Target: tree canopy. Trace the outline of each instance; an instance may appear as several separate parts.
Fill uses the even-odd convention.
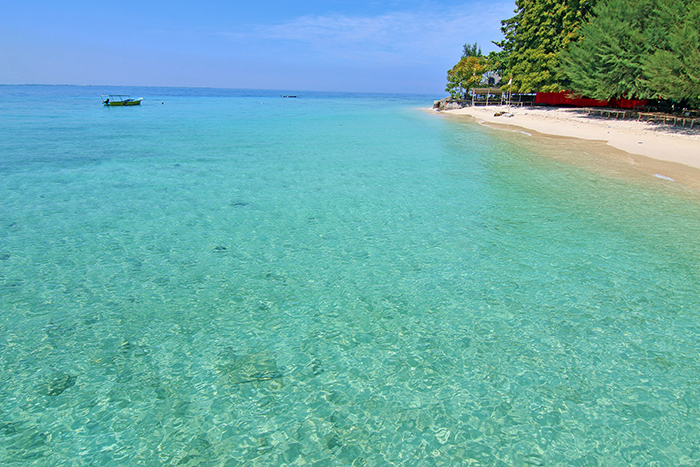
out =
[[[475,42],[475,43],[470,45],[470,44],[465,43],[463,46],[463,52],[462,57],[469,57],[473,56],[475,57],[479,57],[483,56],[482,51],[480,46]]]
[[[465,98],[469,90],[477,85],[481,82],[483,75],[487,70],[486,59],[482,56],[463,56],[459,62],[454,67],[448,71],[447,80],[446,91],[449,92],[452,98],[459,99]]]
[[[654,93],[645,79],[644,70],[649,59],[659,48],[663,48],[666,44],[670,22],[678,18],[679,8],[683,8],[683,3],[676,0],[606,0],[597,5],[590,22],[582,26],[580,31],[582,39],[563,53],[563,65],[562,70],[568,78],[572,89],[589,97],[606,100],[612,98],[625,97],[650,98]]]
[[[503,50],[497,55],[500,60],[499,69],[505,74],[513,74],[513,92],[545,92],[561,90],[562,75],[560,69],[560,54],[568,44],[578,39],[578,27],[589,15],[595,0],[516,0],[516,16],[502,21],[501,30],[505,37],[502,41],[494,43]]]
[[[509,89],[515,92],[535,92],[572,91],[587,97],[608,100],[612,98],[658,98],[700,106],[700,0],[516,0],[515,16],[501,21],[504,40],[494,43],[502,49],[484,57],[478,44],[464,44],[462,58],[448,73],[447,89],[453,96],[463,96],[472,87],[480,82],[481,73],[496,69],[503,76],[511,75],[513,82]]]
[[[647,60],[643,70],[644,78],[643,82],[650,90],[653,97],[685,101],[694,106],[700,106],[700,1],[692,1],[688,6],[678,17],[672,24],[669,30],[668,39],[663,47],[659,48]]]

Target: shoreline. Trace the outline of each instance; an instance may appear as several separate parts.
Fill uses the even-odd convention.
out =
[[[479,124],[500,130],[508,130],[522,133],[529,136],[567,138],[573,138],[590,143],[588,147],[601,156],[609,157],[612,152],[624,153],[629,165],[662,179],[670,179],[700,191],[700,129],[693,129],[641,122],[634,120],[618,120],[587,116],[584,109],[578,108],[533,107],[511,108],[504,106],[482,106],[431,112],[453,117],[475,119]],[[508,112],[504,115],[494,116],[496,112]]]

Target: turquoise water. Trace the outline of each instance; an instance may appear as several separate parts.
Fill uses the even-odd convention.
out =
[[[300,93],[298,99],[280,99],[280,92],[145,88],[124,90],[83,87],[0,86],[0,465],[286,465],[343,466],[697,465],[700,455],[700,197],[671,182],[653,178],[635,180],[597,173],[538,154],[525,139],[423,112],[431,97]],[[102,108],[97,96],[105,91],[146,97],[141,108]]]

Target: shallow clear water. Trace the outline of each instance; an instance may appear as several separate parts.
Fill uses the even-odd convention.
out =
[[[126,91],[146,98],[140,108],[102,108],[97,87],[0,87],[0,463],[4,465],[473,465],[694,465],[700,461],[700,206],[697,196],[666,180],[633,181],[597,173],[540,155],[514,138],[469,123],[440,118],[417,109],[430,104],[430,97],[299,93],[299,99],[281,99],[278,92],[143,88]]]

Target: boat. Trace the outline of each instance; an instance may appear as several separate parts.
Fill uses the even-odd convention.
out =
[[[128,106],[139,105],[144,98],[131,99],[129,95],[100,95],[101,99],[104,106]]]

